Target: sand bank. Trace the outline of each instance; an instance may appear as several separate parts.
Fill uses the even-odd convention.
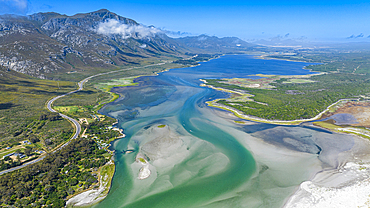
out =
[[[111,180],[113,176],[114,172],[114,163],[110,160],[106,165],[101,168],[106,170],[101,170],[101,173],[99,177],[99,187],[96,189],[92,189],[79,194],[73,197],[66,202],[66,207],[75,207],[86,206],[90,206],[99,202],[103,200],[106,196],[107,195],[110,188]],[[113,171],[109,171],[109,169],[113,169]]]
[[[370,207],[370,158],[368,155],[369,141],[364,139],[357,138],[355,147],[351,150],[342,155],[342,164],[335,169],[327,170],[318,173],[312,180],[303,182],[300,186],[296,193],[292,195],[284,207],[289,208],[335,208]]]
[[[150,170],[148,161],[146,160],[144,155],[142,153],[138,153],[136,157],[136,162],[140,164],[142,166],[139,171],[138,175],[138,179],[142,180],[147,178],[151,175],[151,171]]]

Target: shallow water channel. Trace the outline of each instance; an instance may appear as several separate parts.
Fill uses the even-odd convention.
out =
[[[250,207],[281,207],[302,181],[308,180],[317,172],[323,169],[336,167],[341,162],[336,159],[339,153],[351,149],[353,145],[353,138],[346,135],[336,134],[306,126],[283,126],[246,121],[245,125],[233,122],[239,119],[224,111],[206,106],[205,101],[230,96],[226,93],[199,86],[201,78],[240,78],[256,74],[295,75],[310,74],[308,70],[302,69],[309,63],[256,59],[248,55],[227,55],[191,68],[173,69],[155,76],[138,78],[134,81],[140,85],[113,89],[122,97],[102,108],[101,113],[117,118],[119,127],[124,129],[126,137],[114,142],[116,171],[109,194],[102,202],[94,207]],[[147,156],[151,175],[142,181],[137,178],[141,165],[134,160],[139,152]],[[125,154],[121,152],[133,148],[133,153]]]

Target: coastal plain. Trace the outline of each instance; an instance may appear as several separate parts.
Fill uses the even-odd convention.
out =
[[[303,123],[302,125],[311,128],[313,125],[325,128],[333,132],[352,134],[352,138],[347,138],[353,142],[346,142],[338,137],[331,139],[325,138],[321,141],[316,139],[312,140],[317,144],[317,148],[308,147],[307,140],[303,143],[288,137],[282,139],[285,147],[292,148],[293,145],[301,151],[312,152],[318,151],[319,156],[319,160],[330,166],[321,165],[324,169],[315,173],[311,180],[302,183],[296,193],[289,198],[284,207],[350,207],[354,206],[361,207],[368,207],[370,200],[369,196],[367,195],[369,188],[368,178],[370,177],[369,164],[369,144],[370,132],[368,128],[368,120],[369,102],[364,94],[357,94],[355,99],[341,99],[329,106],[319,114],[313,118],[301,119],[291,121],[271,120],[256,117],[256,116],[245,115],[245,111],[235,107],[242,106],[242,102],[255,102],[261,105],[267,106],[272,103],[259,103],[253,99],[253,92],[258,92],[249,90],[258,88],[265,90],[270,90],[283,85],[275,85],[272,83],[291,84],[300,85],[315,82],[309,79],[312,75],[297,78],[287,76],[257,75],[264,78],[258,80],[241,78],[223,79],[216,80],[209,79],[203,80],[201,86],[205,86],[233,94],[230,98],[222,99],[218,99],[208,102],[208,105],[214,107],[233,112],[238,118],[273,124],[281,124],[288,125]],[[306,94],[298,90],[289,90],[284,93],[293,95]],[[261,137],[266,141],[272,135],[276,136],[277,132],[268,132]],[[242,125],[247,125],[241,120],[235,120],[235,123]],[[332,145],[338,145],[342,146],[337,149]],[[219,101],[224,99],[224,103]],[[274,144],[278,144],[275,139]],[[318,137],[322,140],[323,136]],[[345,147],[349,149],[341,149]],[[311,123],[307,122],[315,121]]]
[[[228,91],[220,91],[199,86],[201,79],[219,76],[214,66],[225,63],[230,64],[229,60],[240,59],[255,60],[245,56],[228,56],[216,59],[196,67],[181,69],[175,69],[162,73],[155,77],[143,77],[135,79],[138,85],[114,89],[114,93],[120,94],[122,98],[104,107],[101,112],[118,119],[120,127],[124,129],[127,137],[114,143],[114,149],[125,151],[129,149],[135,150],[135,154],[116,154],[117,171],[112,184],[111,192],[104,201],[93,207],[115,206],[124,205],[124,207],[150,206],[159,207],[222,207],[226,206],[243,207],[276,207],[289,206],[293,194],[303,181],[311,181],[321,187],[324,183],[318,184],[314,179],[319,173],[332,174],[339,171],[342,166],[348,162],[353,162],[357,164],[369,145],[367,141],[350,135],[323,130],[308,123],[300,125],[286,126],[247,121],[233,116],[226,111],[206,107],[205,102],[230,95]],[[148,170],[143,178],[139,176],[145,166]],[[309,84],[314,82],[294,81],[298,84]],[[197,144],[204,143],[199,150]]]
[[[112,141],[110,151],[115,150],[114,163],[105,164],[113,169],[110,173],[98,176],[100,182],[86,191],[76,187],[77,193],[67,202],[68,206],[111,207],[147,207],[223,207],[227,206],[240,207],[296,207],[300,205],[322,207],[346,193],[353,194],[356,187],[367,191],[366,180],[369,176],[367,156],[369,147],[368,140],[344,133],[361,134],[365,131],[367,104],[366,98],[355,98],[362,101],[337,102],[325,104],[327,109],[316,117],[298,120],[281,120],[273,121],[266,119],[244,117],[243,112],[237,117],[229,113],[232,108],[247,102],[254,102],[260,106],[270,106],[269,100],[254,100],[265,92],[275,91],[282,87],[293,86],[301,89],[305,86],[318,84],[323,81],[314,77],[327,75],[311,73],[303,69],[308,63],[292,62],[277,60],[261,60],[245,55],[228,55],[201,64],[195,67],[165,70],[168,65],[164,66],[156,76],[136,76],[141,72],[121,71],[98,79],[94,78],[83,91],[70,96],[56,103],[56,109],[75,117],[81,117],[80,121],[91,128],[82,135],[90,135],[96,144],[95,149]],[[125,131],[126,136],[113,141],[112,137],[101,141],[103,134],[96,138],[98,134],[109,132],[104,128],[99,130],[99,122],[113,122],[117,118],[115,125]],[[272,73],[280,75],[261,75],[255,69],[263,63],[273,69]],[[302,91],[284,87],[284,94],[291,97],[306,95]],[[218,106],[207,107],[207,103],[216,102],[223,100],[234,104],[226,107]],[[368,197],[361,195],[358,205],[367,204]],[[327,121],[307,122],[318,118],[322,115],[327,116]],[[98,152],[106,158],[96,160],[107,162],[108,153]],[[252,66],[244,66],[238,71],[241,63],[253,63]],[[239,66],[227,69],[234,62]],[[209,83],[217,83],[223,86],[215,87]],[[318,193],[326,197],[317,199]],[[79,171],[85,171],[83,167],[79,165]],[[277,65],[282,67],[278,70],[273,67]],[[101,91],[110,92],[110,97]],[[329,189],[332,194],[326,195]],[[154,75],[148,71],[147,75]],[[153,71],[160,69],[155,67]]]
[[[274,208],[370,207],[370,72],[370,54],[367,43],[336,44],[314,44],[303,42],[307,46],[259,45],[249,43],[235,37],[200,36],[173,38],[153,26],[146,27],[132,19],[123,17],[105,9],[70,16],[53,12],[41,13],[24,16],[0,15],[0,137],[0,206],[26,208],[93,207],[97,208],[116,207],[130,208],[145,207]]]

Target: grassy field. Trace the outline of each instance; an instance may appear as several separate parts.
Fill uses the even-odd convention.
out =
[[[100,196],[104,196],[107,195],[110,189],[108,188],[111,186],[111,182],[114,174],[115,172],[115,165],[113,164],[105,164],[101,169],[100,174],[102,182],[101,180],[100,182],[107,185],[104,187],[108,187],[100,194]]]
[[[56,145],[62,141],[63,132],[69,132],[73,130],[73,128],[69,122],[63,119],[59,119],[54,121],[41,121],[40,116],[49,112],[45,106],[46,102],[52,97],[74,90],[77,86],[75,83],[71,82],[44,80],[36,79],[13,71],[0,68],[0,113],[1,117],[0,122],[0,149],[10,146],[14,146],[19,145],[19,141],[28,140],[33,137],[37,137],[41,142],[36,143],[34,148],[36,149],[40,147],[48,149]],[[46,146],[44,141],[48,139],[51,141]],[[3,151],[0,150],[1,155]]]
[[[54,108],[55,110],[64,114],[76,114],[85,112],[87,110],[83,107],[75,106],[55,106]]]
[[[288,81],[283,81],[283,84],[295,83],[299,84],[304,83],[309,83],[314,82],[316,81],[305,79],[288,79]]]
[[[164,56],[151,58],[147,58],[143,59],[141,58],[135,61],[136,62],[138,63],[134,64],[127,64],[123,66],[113,66],[110,68],[104,68],[90,67],[86,66],[80,70],[74,71],[71,73],[58,73],[53,75],[52,77],[53,79],[64,80],[72,81],[76,82],[80,81],[85,78],[96,74],[108,72],[112,71],[123,70],[128,68],[137,67],[165,62],[169,63],[173,61],[178,60],[178,57],[167,55],[169,56]],[[180,65],[178,64],[172,64],[175,65]],[[135,74],[138,75],[140,74]],[[118,76],[121,77],[123,76]]]
[[[331,130],[331,131],[344,133],[353,134],[362,137],[366,139],[370,139],[370,130],[366,129],[368,128],[360,127],[356,127],[348,125],[335,125],[333,120],[331,118],[330,120],[317,122],[313,122],[314,125],[317,126],[327,129]]]
[[[90,115],[96,113],[97,107],[99,103],[110,100],[111,98],[110,94],[108,93],[92,87],[85,87],[82,91],[77,92],[61,98],[55,101],[53,105],[54,105],[55,109],[59,109],[68,115],[75,118],[80,118],[91,117]]]
[[[319,126],[330,130],[334,130],[333,131],[337,129],[338,128],[340,128],[340,126],[335,125],[333,120],[329,120],[325,121],[315,122],[313,124],[317,126]]]

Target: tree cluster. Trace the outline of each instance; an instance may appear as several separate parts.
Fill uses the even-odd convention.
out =
[[[361,95],[370,94],[370,75],[347,73],[333,73],[310,77],[310,79],[316,81],[311,83],[295,83],[285,84],[281,82],[271,83],[276,87],[274,90],[247,88],[235,85],[220,83],[221,80],[211,79],[207,79],[208,85],[229,89],[237,89],[245,91],[256,96],[252,98],[255,101],[239,102],[232,102],[224,100],[217,101],[219,103],[234,108],[245,113],[245,114],[271,120],[286,120],[305,119],[312,118],[324,110],[330,105],[341,99],[350,98],[357,98]]]
[[[60,113],[52,112],[47,112],[49,113],[44,113],[40,115],[39,120],[46,120],[53,121],[60,120],[62,117],[58,114]]]
[[[11,205],[18,207],[64,207],[65,203],[64,199],[69,195],[73,194],[78,187],[85,189],[97,182],[96,176],[93,176],[90,169],[100,167],[108,161],[102,156],[105,152],[99,151],[95,142],[88,139],[73,140],[72,142],[61,150],[48,155],[42,161],[13,172],[5,174],[0,177],[0,203],[2,206]]]

